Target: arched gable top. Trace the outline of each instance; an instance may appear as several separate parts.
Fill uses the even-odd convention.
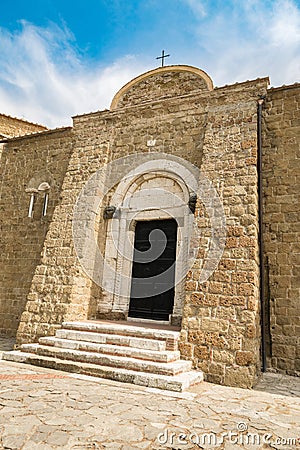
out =
[[[167,66],[152,70],[141,75],[135,78],[121,88],[113,98],[110,108],[112,110],[119,108],[136,105],[148,101],[153,101],[165,98],[175,97],[201,91],[211,91],[213,88],[213,83],[210,77],[202,70],[191,66],[177,65],[179,66]]]

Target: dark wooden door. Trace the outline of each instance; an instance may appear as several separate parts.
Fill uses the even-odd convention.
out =
[[[174,297],[175,267],[176,253],[177,229],[177,223],[175,219],[165,220],[141,221],[136,223],[132,276],[131,295],[129,311],[129,316],[132,317],[159,320],[169,320],[169,314],[173,313]]]

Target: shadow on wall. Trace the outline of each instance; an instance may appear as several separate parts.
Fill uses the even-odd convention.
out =
[[[2,145],[1,153],[0,216],[1,229],[0,242],[0,335],[15,336],[21,316],[25,308],[28,295],[36,267],[41,263],[43,246],[55,208],[60,204],[60,195],[62,185],[69,162],[72,147],[70,129],[64,129],[54,132],[48,132],[12,140],[5,141]]]

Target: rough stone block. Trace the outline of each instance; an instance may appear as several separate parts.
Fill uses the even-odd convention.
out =
[[[244,366],[248,366],[253,363],[253,352],[247,351],[237,351],[236,354],[236,363],[239,365]]]

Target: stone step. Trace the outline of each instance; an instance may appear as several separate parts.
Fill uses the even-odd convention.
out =
[[[44,337],[39,340],[40,345],[55,346],[53,347],[62,348],[82,351],[87,352],[96,352],[100,354],[120,356],[156,362],[170,362],[180,360],[180,351],[156,351],[140,349],[130,347],[105,344],[100,344],[92,342],[78,341],[75,340],[61,339],[57,337]]]
[[[156,328],[148,328],[144,326],[136,326],[115,322],[102,322],[89,321],[85,322],[64,322],[61,328],[66,329],[77,330],[81,331],[102,333],[126,336],[130,336],[138,338],[161,340],[166,342],[166,350],[177,350],[177,343],[180,335],[179,331],[175,331]]]
[[[62,339],[66,339],[78,341],[95,342],[93,343],[125,346],[140,349],[158,351],[162,351],[166,350],[166,341],[152,339],[140,338],[136,338],[132,336],[126,336],[93,332],[89,332],[67,329],[58,329],[56,332],[56,337]]]
[[[89,363],[119,368],[125,368],[129,370],[133,370],[147,372],[164,375],[176,375],[185,371],[190,371],[192,365],[191,361],[179,360],[177,361],[164,363],[160,362],[148,361],[126,357],[111,355],[105,355],[97,353],[87,352],[63,348],[64,349],[37,344],[22,344],[21,350],[28,353],[35,353],[41,356],[52,357],[80,362]]]
[[[116,369],[111,367],[103,366],[96,364],[87,363],[63,360],[52,357],[41,356],[30,353],[26,353],[22,351],[3,352],[3,359],[9,361],[20,362],[53,369],[75,373],[99,377],[132,384],[173,391],[180,392],[187,389],[193,385],[203,381],[203,373],[200,371],[190,371],[174,376],[160,375],[134,371],[120,368]]]

